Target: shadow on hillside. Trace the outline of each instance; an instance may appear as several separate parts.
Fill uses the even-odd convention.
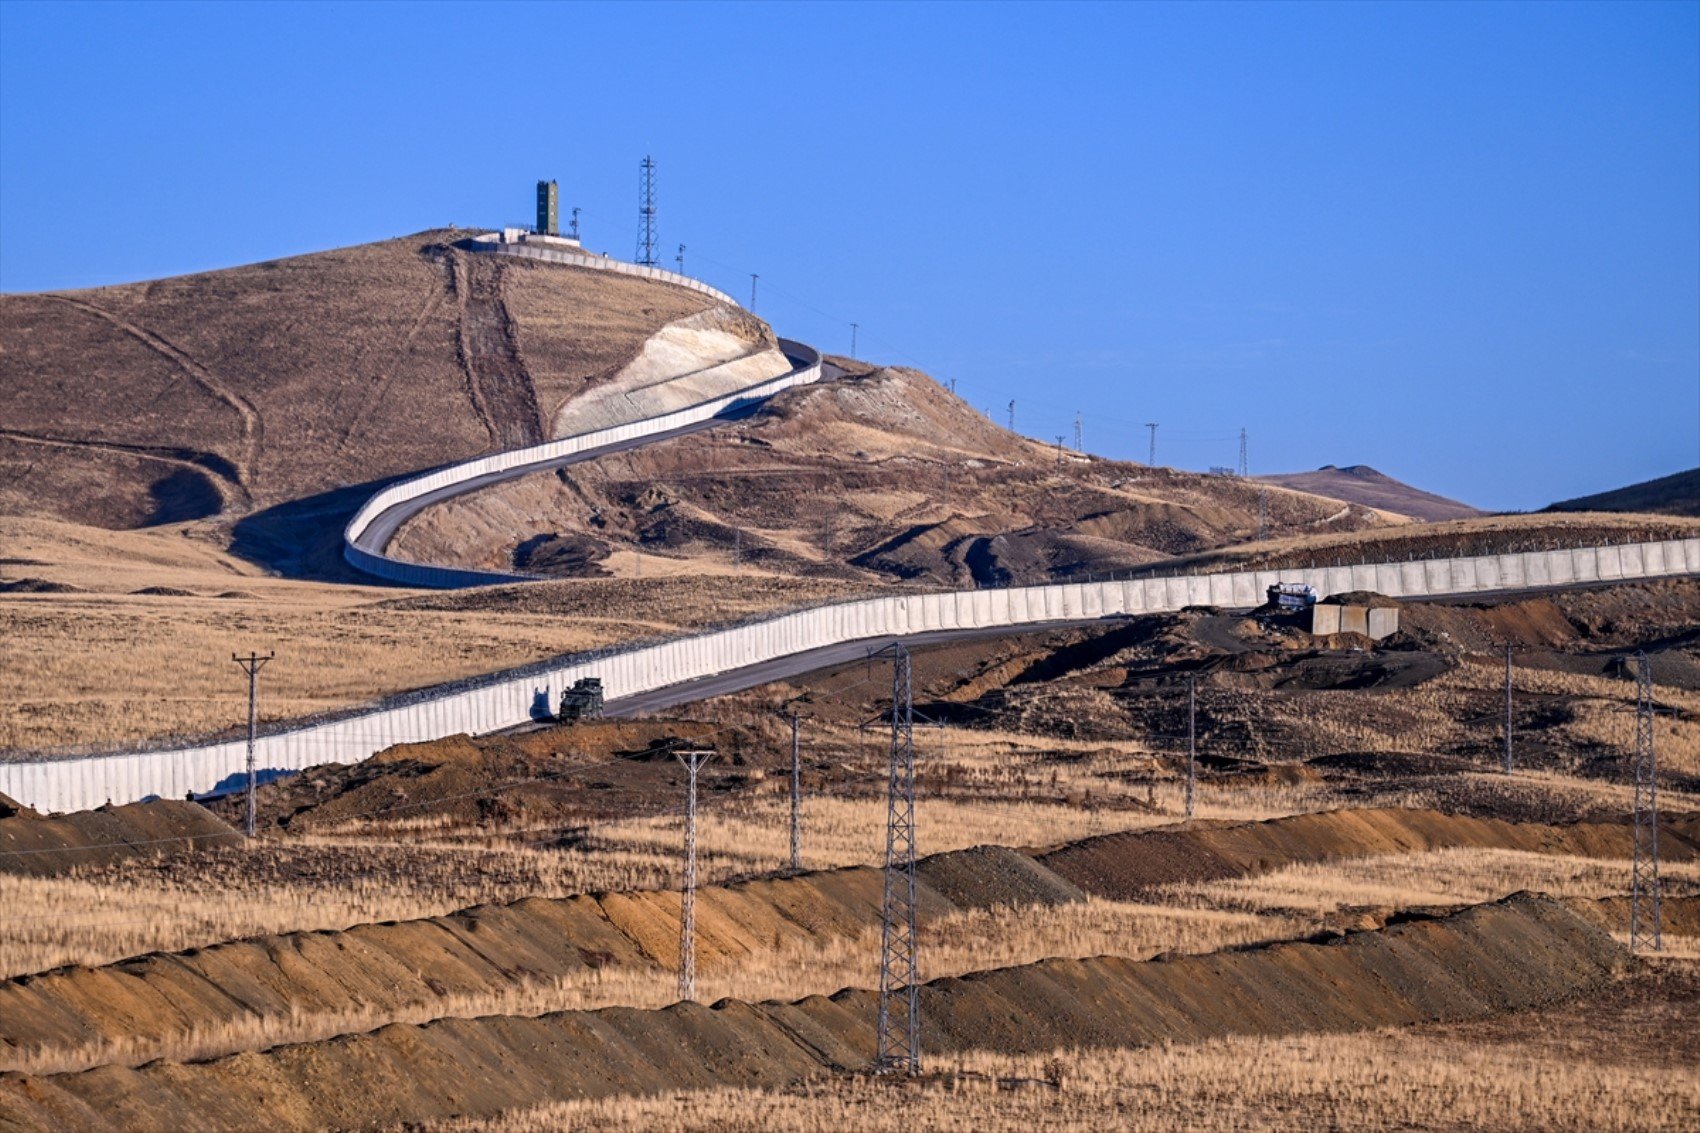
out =
[[[313,581],[391,585],[351,568],[342,557],[342,533],[349,519],[372,494],[391,483],[419,473],[408,473],[326,491],[258,511],[237,521],[231,529],[231,553],[279,576]]]

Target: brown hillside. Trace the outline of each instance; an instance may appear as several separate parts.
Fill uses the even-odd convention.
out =
[[[1460,502],[1412,487],[1365,465],[1336,466],[1328,465],[1311,472],[1267,475],[1256,477],[1260,481],[1430,522],[1466,518],[1483,514],[1480,510]]]
[[[1621,488],[1552,504],[1546,510],[1550,512],[1600,511],[1619,512],[1653,512],[1671,515],[1700,517],[1700,467]]]
[[[558,406],[623,366],[657,328],[710,306],[707,298],[680,288],[558,265],[491,259],[454,246],[465,232],[429,231],[409,237],[208,273],[83,291],[0,296],[0,513],[49,517],[121,528],[249,510],[541,440]]]
[[[732,564],[789,575],[854,575],[958,586],[1026,583],[1124,568],[1245,540],[1258,530],[1260,491],[1253,482],[1116,462],[1058,449],[1006,431],[917,370],[869,368],[841,359],[853,371],[843,379],[787,392],[749,420],[706,434],[676,438],[607,460],[527,477],[427,510],[403,528],[392,550],[414,560],[549,571],[558,560],[567,573],[628,574],[644,569],[631,552],[641,550],[652,572],[669,561]],[[1280,535],[1349,531],[1386,522],[1380,515],[1302,492],[1269,493],[1268,524]],[[560,559],[539,552],[558,545]]]

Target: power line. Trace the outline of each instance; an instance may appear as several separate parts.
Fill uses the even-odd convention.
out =
[[[694,909],[697,884],[697,828],[698,774],[701,768],[715,754],[710,750],[691,750],[674,753],[688,771],[685,834],[684,838],[685,874],[681,896],[680,955],[678,981],[678,993],[680,1001],[692,1001],[695,996],[695,920]]]
[[[1504,682],[1503,769],[1505,774],[1510,775],[1513,771],[1513,686],[1512,645],[1506,644],[1504,654]]]
[[[791,870],[798,871],[802,870],[801,845],[801,792],[799,714],[794,710],[790,713],[791,745],[790,789],[790,834],[789,845]]]
[[[263,665],[276,656],[274,651],[262,657],[253,651],[245,658],[233,653],[232,660],[243,668],[248,677],[248,727],[246,751],[246,789],[245,832],[247,839],[255,838],[257,812],[256,785],[257,695],[257,676]]]
[[[1196,782],[1196,677],[1189,674],[1188,681],[1188,711],[1187,762],[1184,805],[1186,819],[1194,818],[1195,808]]]
[[[1662,951],[1661,896],[1657,833],[1658,817],[1651,664],[1646,652],[1636,653],[1638,702],[1634,767],[1634,851],[1632,871],[1630,951]]]
[[[891,657],[893,686],[888,774],[888,810],[886,860],[882,906],[882,941],[878,1000],[876,1072],[900,1072],[912,1075],[920,1074],[919,1016],[916,911],[916,850],[912,672],[910,652],[899,642],[880,652]]]

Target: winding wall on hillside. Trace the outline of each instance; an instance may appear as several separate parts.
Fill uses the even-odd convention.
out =
[[[297,771],[318,763],[355,763],[394,744],[497,731],[546,717],[557,707],[562,691],[581,677],[600,677],[609,701],[628,698],[834,646],[948,631],[1028,627],[1086,619],[1170,612],[1192,605],[1253,608],[1275,582],[1306,582],[1323,594],[1368,589],[1398,598],[1456,597],[1487,592],[1700,573],[1700,538],[1433,560],[1078,583],[873,598],[825,605],[654,644],[565,656],[467,682],[392,697],[379,705],[268,733],[257,744],[258,767],[265,773]],[[780,340],[794,367],[785,374],[675,412],[446,467],[385,488],[363,506],[345,530],[345,558],[375,576],[416,586],[455,587],[521,580],[526,577],[405,562],[383,554],[388,540],[406,517],[435,502],[508,479],[707,426],[791,387],[818,381],[824,373],[820,354],[804,344]],[[247,766],[245,741],[231,740],[156,750],[65,758],[22,756],[0,765],[0,792],[43,812],[77,810],[156,797],[180,797],[233,787]],[[645,268],[670,284],[688,278]],[[747,687],[774,678],[751,671]],[[597,261],[602,271],[628,265]]]
[[[957,629],[1036,626],[1062,621],[1170,612],[1189,606],[1254,607],[1275,582],[1308,582],[1324,593],[1369,589],[1395,597],[1420,598],[1700,573],[1700,538],[1642,544],[1280,571],[1259,571],[884,597],[828,604],[729,628],[611,652],[567,656],[466,686],[424,691],[391,704],[259,738],[258,765],[268,771],[297,770],[325,762],[354,763],[397,743],[418,742],[460,733],[483,734],[542,718],[577,678],[599,676],[611,701],[833,645]],[[171,750],[0,764],[0,792],[45,812],[84,809],[106,803],[213,790],[245,768],[245,741],[238,739]]]

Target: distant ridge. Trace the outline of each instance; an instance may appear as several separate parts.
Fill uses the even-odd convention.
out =
[[[1678,516],[1700,517],[1700,468],[1694,468],[1659,478],[1599,493],[1555,503],[1544,509],[1549,512],[1600,511],[1625,512],[1645,512]]]
[[[1474,517],[1485,513],[1464,503],[1418,489],[1394,479],[1366,465],[1335,466],[1326,465],[1316,471],[1260,476],[1256,479],[1354,504],[1396,513],[1424,521],[1431,522]]]

